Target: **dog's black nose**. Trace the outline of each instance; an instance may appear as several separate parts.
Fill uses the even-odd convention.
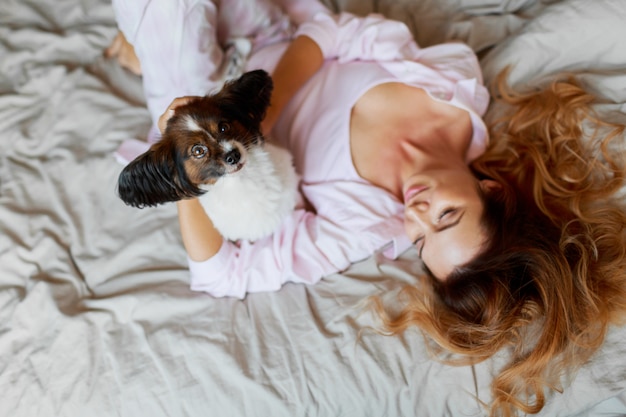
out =
[[[241,158],[241,155],[238,149],[234,149],[227,154],[226,155],[224,159],[226,163],[230,165],[234,165],[238,164]]]

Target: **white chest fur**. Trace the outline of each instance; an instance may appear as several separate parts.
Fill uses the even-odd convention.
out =
[[[292,212],[298,200],[298,177],[294,169],[291,153],[284,149],[267,143],[262,147],[254,147],[248,151],[246,163],[242,169],[219,179],[215,184],[202,186],[206,192],[199,199],[203,207],[224,238],[231,240],[257,240],[270,234],[277,230],[285,217]]]

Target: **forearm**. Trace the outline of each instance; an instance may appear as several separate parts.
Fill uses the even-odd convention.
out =
[[[270,106],[262,125],[263,132],[268,133],[272,128],[279,116],[282,110],[296,93],[321,67],[324,61],[324,58],[320,49],[316,43],[310,38],[306,36],[300,36],[293,40],[281,58],[272,74],[274,85]]]
[[[182,200],[177,202],[179,222],[183,243],[189,257],[195,261],[204,261],[214,256],[220,249],[224,239],[214,226],[198,199],[191,199],[189,200]]]

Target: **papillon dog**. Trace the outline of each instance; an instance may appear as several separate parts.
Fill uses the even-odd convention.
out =
[[[298,177],[293,166],[292,157],[288,151],[266,141],[260,126],[270,102],[273,85],[271,77],[263,69],[245,73],[237,79],[227,82],[219,92],[196,99],[175,109],[160,140],[126,166],[118,178],[118,192],[121,199],[130,206],[141,208],[184,199],[197,197],[214,224],[224,238],[231,240],[257,240],[274,232],[283,220],[294,208],[298,200]]]

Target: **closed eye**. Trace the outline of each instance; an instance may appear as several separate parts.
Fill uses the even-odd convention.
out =
[[[423,235],[419,237],[413,242],[413,245],[417,247],[420,243],[422,243],[421,247],[418,248],[418,255],[421,259],[422,255],[423,247],[424,246],[423,244],[425,236]]]
[[[438,219],[440,221],[444,219],[444,218],[448,218],[454,214],[458,211],[456,208],[448,208],[444,210],[443,210],[439,216]]]
[[[440,216],[440,220],[444,220],[444,224],[435,228],[435,233],[439,233],[452,228],[458,225],[461,221],[465,213],[465,211],[460,210],[456,208],[452,208],[444,210]],[[425,245],[425,234],[417,238],[413,243],[415,246],[421,243],[421,247],[418,248],[419,256],[422,259],[422,255]],[[461,214],[454,215],[459,212]],[[450,221],[446,221],[449,217]]]

